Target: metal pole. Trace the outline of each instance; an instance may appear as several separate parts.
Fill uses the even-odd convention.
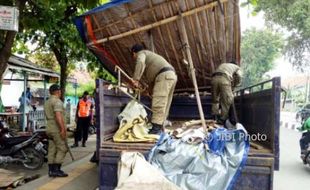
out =
[[[77,79],[75,79],[75,105],[77,105]]]
[[[184,22],[184,19],[181,15],[180,18],[181,33],[186,50],[186,54],[189,62],[189,66],[192,79],[193,85],[194,85],[195,93],[196,98],[199,112],[202,125],[206,133],[206,130],[207,132],[206,126],[203,109],[202,106],[200,97],[198,89],[197,81],[196,79],[195,70],[191,54],[189,44],[188,38]]]
[[[305,101],[306,104],[309,100],[309,81],[310,73],[309,72],[307,73],[306,86]]]
[[[27,73],[25,72],[23,72],[24,80],[24,87],[23,106],[22,122],[22,130],[25,131],[26,127],[26,112],[25,114],[26,110],[26,105],[27,107],[26,102],[26,97],[27,81]]]
[[[44,104],[45,104],[47,96],[46,92],[47,84],[47,80],[45,75],[44,78],[44,82],[43,80],[44,84]]]

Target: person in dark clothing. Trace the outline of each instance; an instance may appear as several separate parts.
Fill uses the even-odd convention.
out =
[[[78,142],[82,140],[82,146],[85,147],[86,147],[86,142],[88,138],[88,132],[90,124],[91,123],[93,114],[92,115],[93,109],[93,104],[89,97],[89,94],[86,90],[83,94],[83,96],[79,101],[77,107],[76,115],[76,119],[77,127],[75,133],[75,141],[73,145],[72,144],[72,148],[80,146],[79,145]]]
[[[301,128],[298,129],[303,132],[302,136],[300,140],[301,155],[305,153],[307,148],[310,143],[310,116],[303,124]]]

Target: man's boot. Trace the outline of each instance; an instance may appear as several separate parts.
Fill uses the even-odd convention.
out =
[[[82,147],[86,147],[86,144],[85,143],[87,142],[83,141],[82,143]]]
[[[152,127],[150,131],[149,130],[149,134],[153,134],[160,135],[160,134],[162,131],[162,126],[161,125],[152,123]]]
[[[68,175],[68,174],[61,170],[61,164],[55,164],[56,172],[57,176],[55,177],[67,177]]]
[[[51,177],[57,177],[56,173],[55,172],[55,164],[48,164],[48,176]]]

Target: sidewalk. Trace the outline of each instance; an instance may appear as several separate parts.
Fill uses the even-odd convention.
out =
[[[17,188],[17,190],[92,190],[96,189],[99,185],[98,176],[98,168],[96,164],[88,162],[92,155],[89,155],[82,159],[66,166],[62,169],[70,175],[64,178],[51,178],[46,175],[36,180]]]
[[[98,175],[98,169],[97,164],[89,162],[89,161],[92,156],[96,146],[96,135],[91,135],[87,143],[87,147],[80,147],[72,149],[71,148],[75,161],[72,162],[69,154],[67,154],[64,164],[63,170],[69,174],[69,176],[64,178],[51,178],[47,176],[47,167],[44,175],[38,179],[31,182],[25,184],[15,189],[18,190],[91,190],[95,189],[99,186]]]

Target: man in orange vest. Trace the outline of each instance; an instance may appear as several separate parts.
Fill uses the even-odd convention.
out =
[[[75,138],[75,142],[72,147],[72,148],[80,146],[78,144],[78,142],[82,140],[82,146],[85,147],[86,147],[86,143],[88,136],[88,132],[90,124],[90,123],[92,120],[93,103],[92,102],[89,97],[89,94],[86,90],[83,94],[82,98],[79,101],[77,107],[76,116],[77,126],[74,137]]]

